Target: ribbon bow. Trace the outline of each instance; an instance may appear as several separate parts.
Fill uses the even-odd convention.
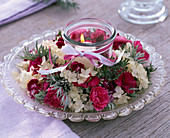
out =
[[[121,59],[124,53],[124,51],[120,54],[117,60],[115,59],[117,58],[113,59],[115,60],[109,59],[103,56],[99,53],[96,52],[98,51],[89,52],[79,51],[74,48],[70,45],[66,44],[68,45],[66,45],[61,49],[66,55],[64,56],[64,60],[70,60],[65,64],[63,65],[54,69],[47,70],[43,70],[39,71],[38,72],[45,75],[52,73],[61,71],[61,72],[77,57],[85,57],[90,60],[93,65],[97,68],[99,68],[103,66],[103,64],[108,66],[112,66],[118,63]],[[95,60],[99,61],[99,64],[95,63]],[[117,57],[115,55],[113,56]],[[116,62],[114,61],[116,60]]]

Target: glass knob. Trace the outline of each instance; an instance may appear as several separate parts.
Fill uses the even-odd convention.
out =
[[[142,25],[148,24],[152,24],[164,21],[168,15],[168,11],[166,7],[163,3],[163,0],[127,0],[121,4],[118,10],[119,15],[125,20],[132,23],[137,24],[144,24]]]

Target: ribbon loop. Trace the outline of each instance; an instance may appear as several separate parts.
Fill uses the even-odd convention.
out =
[[[84,52],[85,51],[79,51],[80,57],[83,57],[85,55]]]
[[[96,68],[100,68],[104,65],[103,64],[108,66],[112,66],[118,63],[121,59],[124,53],[124,51],[120,54],[117,60],[116,61],[116,57],[114,53],[115,60],[109,59],[105,57],[100,54],[101,52],[101,49],[100,51],[98,54],[98,50],[91,52],[89,52],[79,51],[74,48],[70,45],[66,44],[68,45],[66,45],[61,49],[66,55],[64,56],[64,60],[70,60],[67,63],[61,66],[54,69],[38,71],[39,73],[47,75],[48,74],[61,71],[61,72],[77,57],[86,57]],[[107,49],[102,49],[104,51],[111,47],[106,47]],[[99,63],[99,64],[95,62],[95,60],[100,62]]]

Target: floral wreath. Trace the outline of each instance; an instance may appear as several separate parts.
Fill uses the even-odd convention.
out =
[[[74,112],[92,112],[110,110],[115,109],[118,105],[127,104],[129,99],[138,96],[140,92],[148,88],[151,83],[151,73],[156,70],[150,62],[149,64],[149,55],[146,50],[144,50],[142,45],[140,41],[132,41],[128,38],[119,34],[115,38],[112,51],[114,56],[109,57],[110,60],[114,60],[118,58],[123,51],[124,53],[120,61],[112,66],[103,65],[101,68],[97,68],[87,60],[80,60],[81,58],[74,59],[64,70],[45,75],[40,73],[41,71],[55,69],[62,66],[69,61],[64,58],[66,54],[61,49],[67,45],[62,37],[60,30],[53,40],[44,40],[39,45],[37,42],[35,48],[31,49],[31,50],[25,46],[25,50],[23,51],[23,55],[19,55],[19,58],[23,60],[17,64],[17,68],[20,70],[19,73],[15,71],[12,72],[13,77],[18,81],[19,85],[22,89],[26,90],[27,95],[31,98],[43,104],[56,108],[63,110]],[[106,36],[103,30],[97,29],[88,37],[90,38],[92,37],[95,42],[100,39],[104,40]],[[80,35],[83,33],[87,33],[82,31],[71,34],[72,39],[79,41]]]

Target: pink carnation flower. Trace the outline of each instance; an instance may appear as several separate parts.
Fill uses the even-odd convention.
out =
[[[106,107],[109,102],[109,98],[108,91],[104,88],[103,88],[100,86],[92,88],[89,96],[90,97],[90,101],[94,102],[93,103],[93,107],[98,111],[101,111]]]

